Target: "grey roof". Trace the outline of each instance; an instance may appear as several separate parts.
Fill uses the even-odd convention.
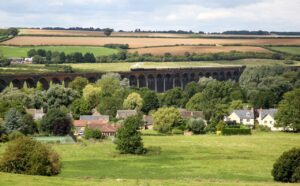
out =
[[[240,119],[254,119],[254,114],[253,110],[234,110],[233,113],[236,113]]]
[[[267,115],[269,115],[274,118],[275,115],[277,111],[277,109],[263,109],[259,110],[259,116],[262,118],[260,119],[264,119]]]
[[[90,121],[95,120],[104,120],[109,121],[109,116],[107,115],[91,116],[93,115],[81,115],[80,118],[80,120],[86,120]]]
[[[118,110],[117,113],[116,117],[118,118],[125,119],[131,116],[133,116],[137,115],[137,111],[135,110]]]

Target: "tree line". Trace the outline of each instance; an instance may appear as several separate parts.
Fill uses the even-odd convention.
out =
[[[27,52],[27,56],[33,58],[33,63],[36,64],[53,64],[72,63],[95,63],[96,61],[96,59],[93,53],[86,53],[76,52],[69,54],[65,54],[64,52],[52,51],[49,50],[47,51],[43,49],[32,49]]]

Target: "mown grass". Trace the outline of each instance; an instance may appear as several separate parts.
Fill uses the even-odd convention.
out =
[[[269,47],[272,49],[276,51],[287,53],[293,54],[296,55],[300,55],[300,47]]]
[[[152,68],[176,68],[199,67],[221,67],[241,65],[245,65],[251,67],[255,66],[268,65],[285,65],[283,61],[279,60],[259,59],[243,59],[245,60],[222,61],[213,61],[191,62],[155,62],[133,63],[90,63],[68,64],[63,64],[72,66],[74,72],[116,72],[129,71],[131,67]],[[13,65],[6,67],[0,68],[0,74],[26,74],[33,73],[38,74],[56,72],[56,68],[50,67],[46,67],[45,65],[29,64],[24,65]],[[292,65],[299,66],[300,62],[296,62]]]
[[[31,49],[43,49],[53,51],[64,52],[67,54],[73,53],[76,52],[86,53],[88,52],[92,53],[96,56],[103,56],[110,55],[116,53],[118,53],[118,50],[114,49],[107,48],[103,47],[98,47],[78,46],[35,46],[25,47],[5,46],[0,46],[0,53],[4,55],[6,57],[27,57],[27,52]]]
[[[299,134],[275,133],[255,133],[250,136],[218,136],[214,135],[194,136],[143,136],[145,146],[152,149],[158,149],[160,146],[160,153],[155,152],[151,152],[147,155],[142,156],[128,155],[121,155],[115,150],[115,146],[110,139],[99,143],[89,142],[82,144],[55,144],[51,146],[61,155],[63,165],[62,172],[58,176],[52,177],[29,176],[1,173],[0,185],[52,185],[56,184],[63,185],[282,185],[279,183],[275,183],[272,178],[271,173],[273,163],[283,152],[293,147],[300,147],[299,142],[300,138]],[[6,146],[6,145],[0,145],[0,157]]]

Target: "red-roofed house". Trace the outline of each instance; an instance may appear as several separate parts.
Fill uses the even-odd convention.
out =
[[[74,135],[79,136],[83,136],[85,128],[86,127],[101,129],[99,130],[101,131],[103,136],[115,136],[116,133],[118,128],[117,126],[110,124],[108,124],[108,121],[104,120],[74,120],[74,124],[75,130]]]

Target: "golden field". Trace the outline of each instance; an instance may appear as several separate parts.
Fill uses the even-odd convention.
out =
[[[186,52],[200,54],[213,53],[228,52],[232,51],[245,52],[255,52],[264,53],[268,53],[272,52],[264,48],[252,46],[171,46],[169,47],[152,47],[148,48],[130,49],[129,52],[138,52],[139,54],[143,54],[150,53],[154,55],[160,56],[165,54],[166,53],[170,53],[173,55],[184,55],[185,53]]]
[[[113,37],[59,37],[51,36],[53,37],[33,36],[19,36],[4,42],[1,44],[8,45],[26,46],[37,45],[55,45],[78,46],[78,45],[85,46],[102,46],[106,44],[129,44],[130,48],[136,48],[156,46],[177,45],[300,45],[300,39],[296,38],[292,39],[293,38],[272,39],[270,38],[248,39],[227,39],[223,38],[219,39],[203,38],[135,38],[123,37],[125,38]]]

